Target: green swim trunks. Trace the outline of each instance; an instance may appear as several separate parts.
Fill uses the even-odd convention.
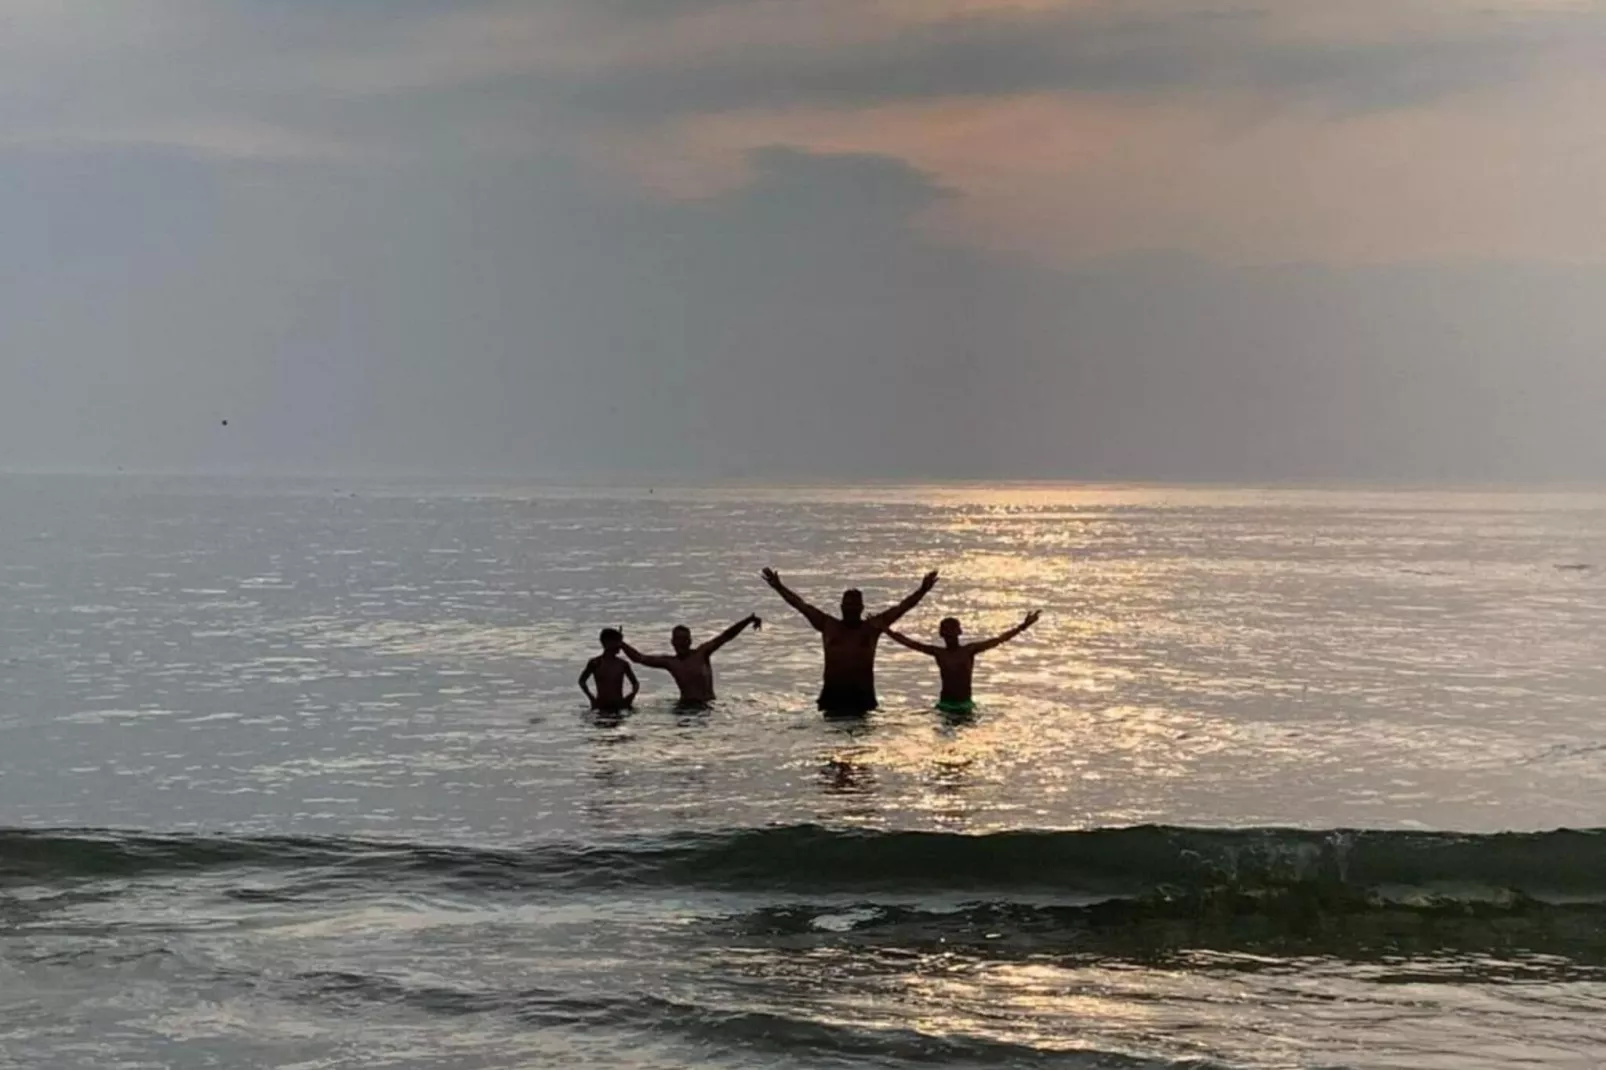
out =
[[[976,708],[974,701],[957,701],[939,700],[936,705],[936,709],[941,712],[951,714],[969,714],[974,712]]]

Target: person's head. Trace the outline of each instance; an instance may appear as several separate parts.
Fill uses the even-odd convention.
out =
[[[674,651],[679,655],[686,655],[692,649],[692,637],[689,628],[683,625],[679,625],[674,627],[671,633],[671,644]]]
[[[604,652],[611,655],[618,652],[623,642],[622,632],[615,628],[604,628],[599,635],[599,640]]]
[[[956,644],[962,634],[962,628],[959,620],[954,617],[945,617],[939,624],[939,636],[946,642],[950,644]]]
[[[853,622],[862,618],[864,610],[864,599],[861,591],[857,589],[848,589],[843,592],[841,603],[842,618],[846,621]]]

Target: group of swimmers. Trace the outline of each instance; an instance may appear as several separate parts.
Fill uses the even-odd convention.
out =
[[[1040,619],[1037,612],[1028,613],[1019,625],[987,640],[961,643],[962,627],[955,617],[944,618],[939,627],[940,645],[922,643],[893,630],[892,625],[922,601],[938,582],[938,572],[928,572],[914,592],[889,609],[865,617],[863,594],[855,588],[843,591],[838,618],[808,603],[785,585],[773,568],[762,571],[763,580],[821,634],[824,654],[823,685],[816,704],[821,712],[836,716],[860,716],[878,707],[873,674],[877,645],[883,633],[907,648],[934,657],[940,670],[941,692],[937,708],[951,712],[968,712],[973,708],[972,681],[975,657],[1018,636]],[[700,645],[693,646],[690,629],[680,624],[671,631],[672,655],[645,655],[625,641],[621,629],[608,627],[599,634],[603,653],[587,662],[578,683],[595,710],[613,712],[630,708],[640,686],[630,663],[666,670],[678,685],[682,704],[704,704],[715,699],[711,656],[750,626],[757,630],[763,622],[752,614]]]

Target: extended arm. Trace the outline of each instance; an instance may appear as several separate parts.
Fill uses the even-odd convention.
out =
[[[875,619],[884,628],[889,627],[918,604],[935,585],[938,579],[938,572],[933,570],[924,577],[916,590],[896,605],[877,614]]]
[[[594,674],[595,668],[593,661],[588,661],[578,680],[579,687],[593,706],[597,703],[595,695],[588,686],[588,682]]]
[[[757,629],[761,624],[760,618],[755,614],[749,616],[727,628],[717,636],[701,645],[700,652],[705,655],[710,655],[735,638],[750,625]]]
[[[936,656],[941,652],[941,648],[936,646],[919,642],[908,637],[890,628],[883,629],[884,634],[899,644],[911,650],[932,656]]]
[[[670,659],[664,656],[650,655],[645,655],[641,653],[628,643],[623,643],[620,648],[630,661],[649,667],[664,669],[668,669]]]
[[[970,648],[977,653],[992,649],[1013,639],[1035,624],[1041,615],[1038,611],[1033,611],[1026,616],[1021,623],[999,635],[990,639],[970,644]]]
[[[833,621],[832,617],[806,602],[784,584],[774,570],[766,568],[762,573],[763,579],[789,605],[805,617],[816,630],[824,631]]]

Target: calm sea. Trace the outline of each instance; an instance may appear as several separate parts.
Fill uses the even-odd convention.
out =
[[[255,481],[7,477],[0,479],[0,1065],[8,1067],[690,1067],[948,1066],[1445,1068],[1606,1065],[1606,834],[1606,704],[1606,495],[1067,487],[604,491]],[[884,606],[937,567],[944,579],[905,629],[928,639],[948,613],[980,637],[1041,608],[1041,625],[980,661],[974,717],[939,715],[930,660],[883,643],[880,710],[861,722],[827,722],[816,713],[818,640],[758,579],[764,565],[827,608],[849,584]],[[766,619],[715,659],[721,701],[705,713],[676,712],[667,675],[643,669],[643,701],[621,721],[590,716],[573,682],[607,624],[652,651],[683,621],[701,638],[755,610]]]

